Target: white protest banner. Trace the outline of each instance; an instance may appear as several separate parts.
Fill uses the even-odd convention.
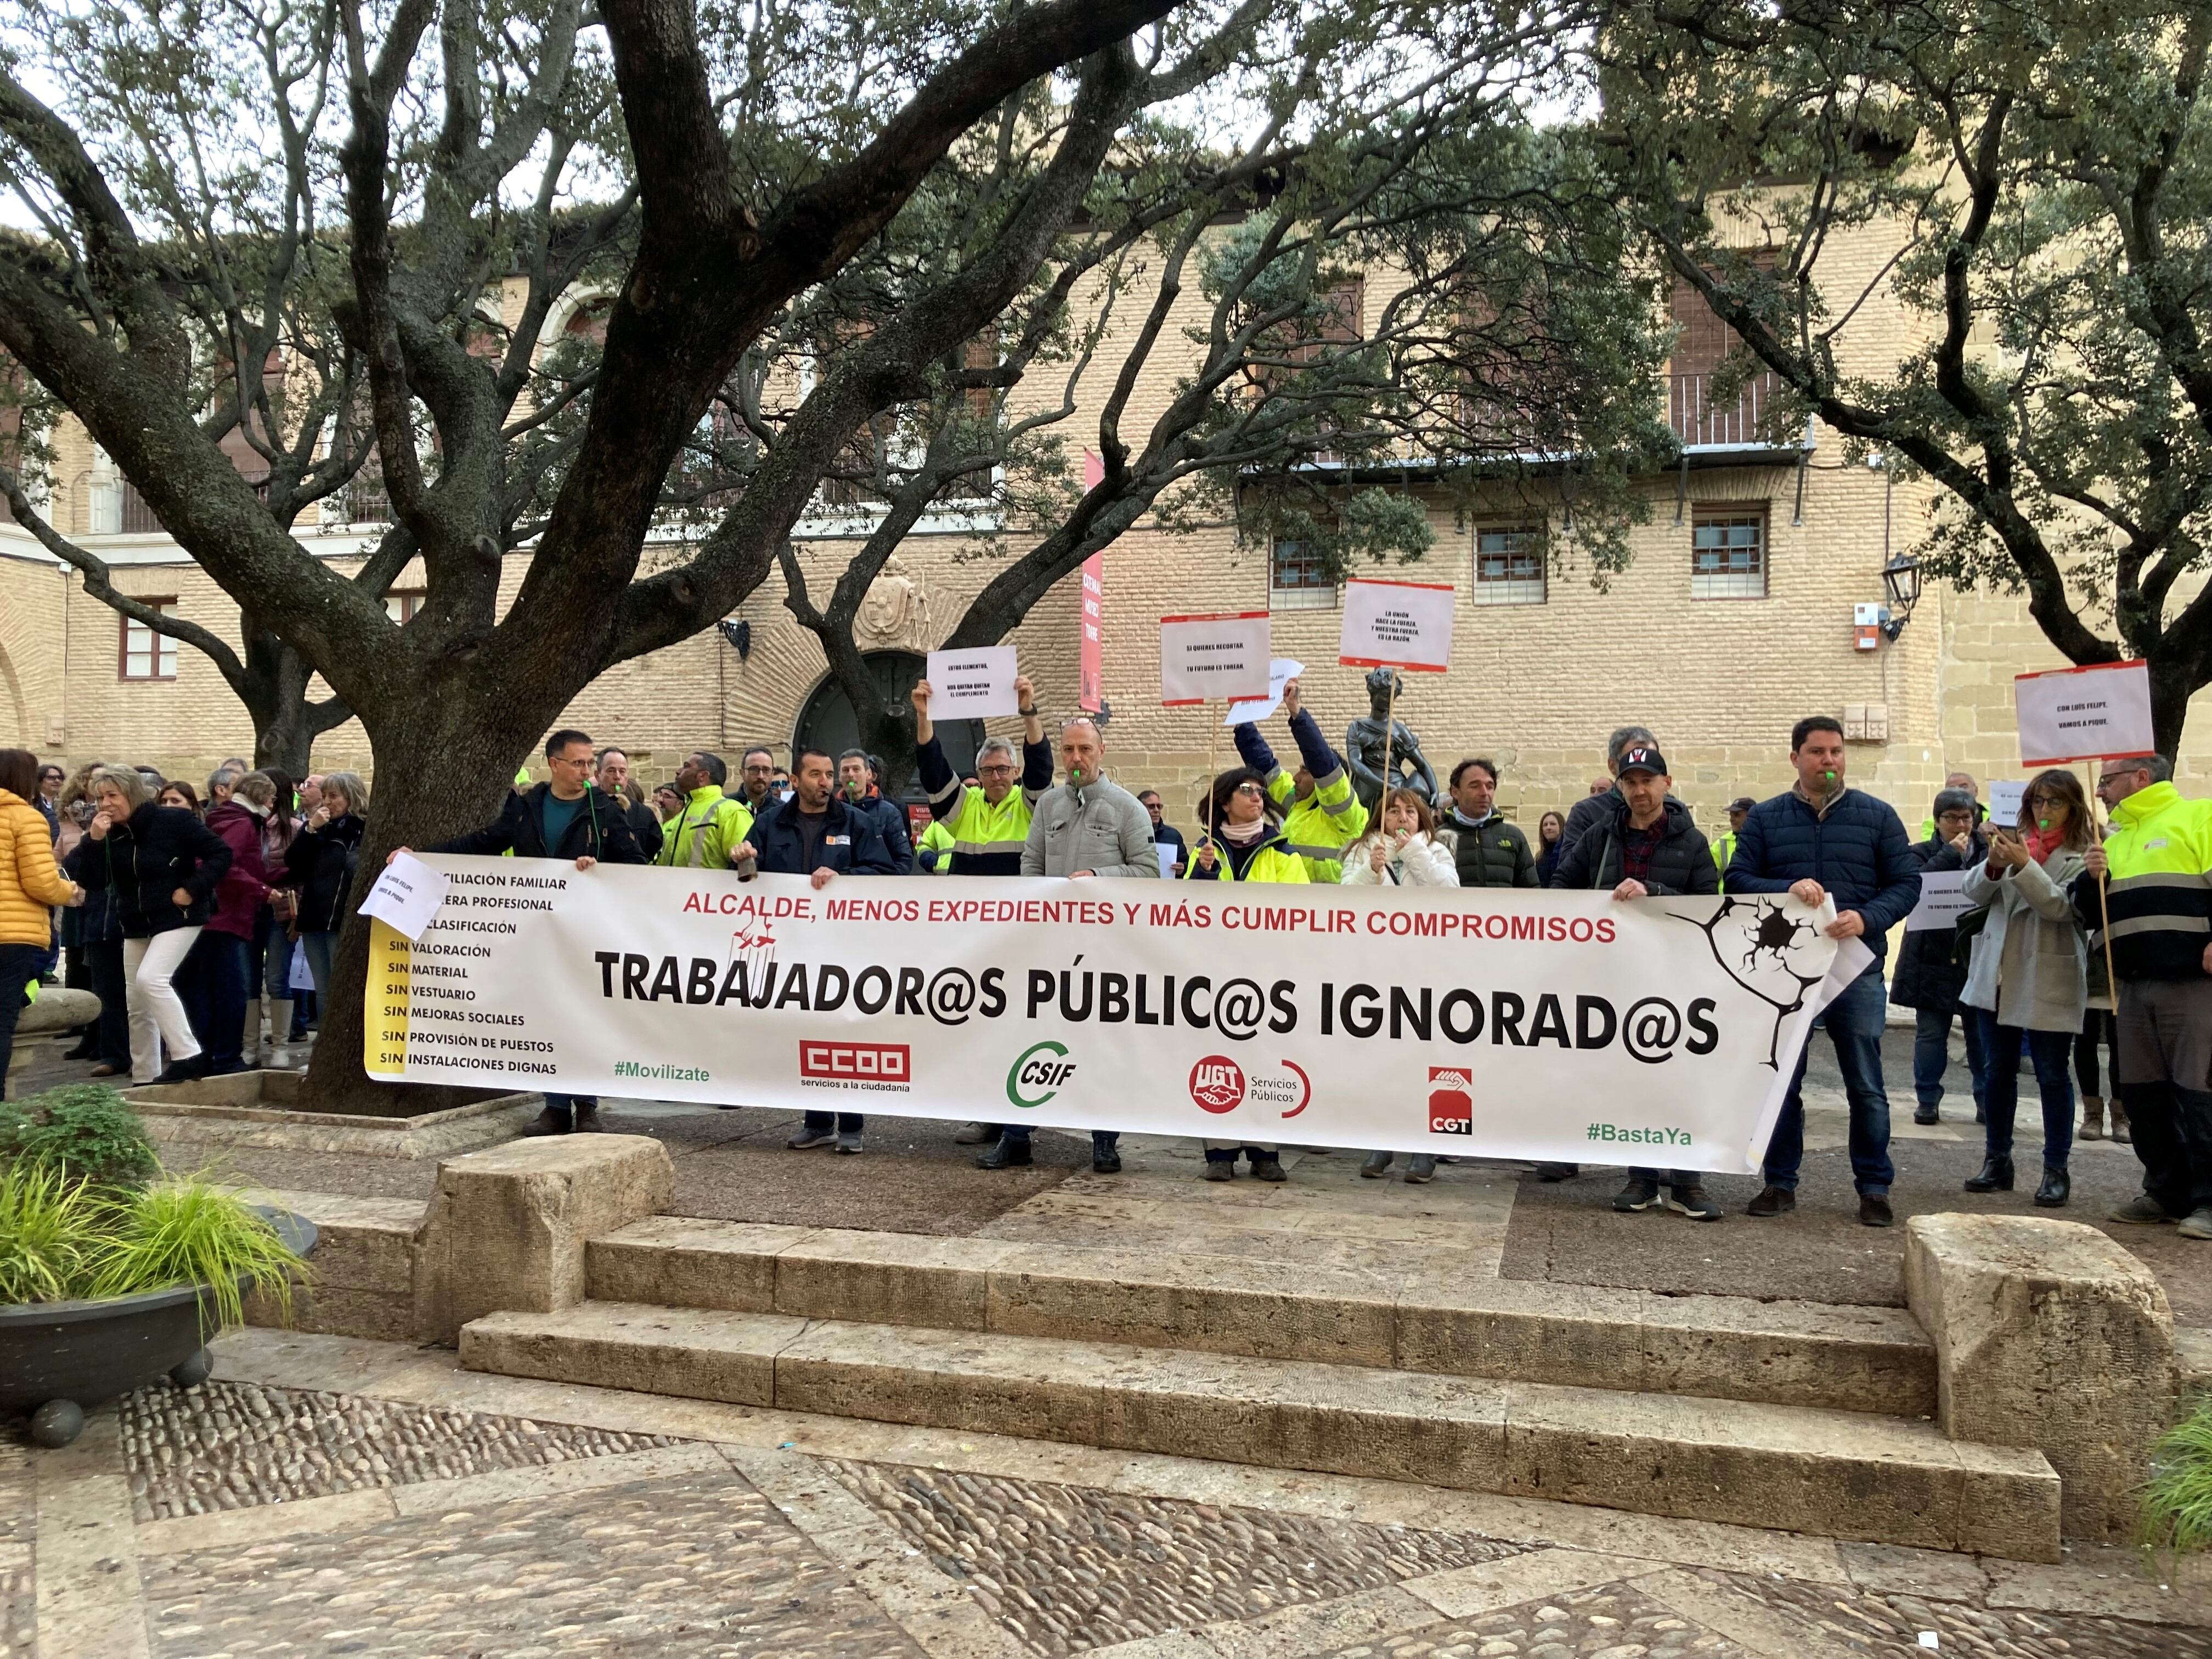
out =
[[[2025,781],[1991,781],[1988,789],[1988,823],[2008,829],[2015,827],[2019,822],[2027,786]]]
[[[1451,585],[1353,579],[1345,584],[1339,661],[1340,665],[1365,667],[1389,666],[1421,672],[1443,672],[1449,667],[1455,595]]]
[[[1498,889],[1203,889],[1141,879],[1060,881],[951,877],[927,883],[844,878],[816,892],[804,878],[603,866],[432,855],[453,887],[419,945],[373,922],[365,1062],[373,1075],[406,1080],[968,1121],[987,1093],[1015,1121],[1515,1158],[1637,1162],[1747,1173],[1755,1170],[1830,973],[1865,963],[1820,933],[1814,913],[1783,895],[1613,901],[1608,895]]]
[[[1909,913],[1905,923],[1907,933],[1955,927],[1960,915],[1975,907],[1966,899],[1961,890],[1965,874],[1963,871],[1923,872],[1921,876],[1922,895],[1914,909]]]
[[[2061,765],[2080,761],[2147,754],[2155,750],[2147,661],[2139,660],[2015,676],[2015,710],[2023,765],[2033,767]]]
[[[1269,680],[1270,612],[1261,611],[1163,617],[1160,624],[1163,706],[1188,706],[1213,700],[1265,696]]]
[[[1013,683],[1018,673],[1016,648],[1008,645],[961,651],[932,651],[927,653],[925,676],[933,690],[929,714],[933,721],[1015,715],[1018,713],[1018,698]]]
[[[1269,690],[1264,697],[1237,701],[1231,703],[1224,725],[1231,726],[1244,723],[1255,723],[1271,717],[1281,705],[1285,688],[1289,679],[1304,674],[1304,665],[1293,659],[1275,658],[1269,662]]]
[[[362,914],[380,918],[411,940],[419,940],[425,927],[442,904],[447,892],[448,878],[410,854],[401,853],[388,863],[359,908]]]

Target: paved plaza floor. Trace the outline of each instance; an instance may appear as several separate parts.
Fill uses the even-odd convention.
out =
[[[1130,1659],[1652,1659],[1969,1654],[1990,1659],[2212,1659],[2212,1567],[2077,1544],[2058,1566],[2031,1565],[1371,1480],[1166,1456],[835,1418],[465,1372],[450,1350],[258,1329],[222,1339],[216,1378],[196,1391],[151,1389],[100,1411],[78,1443],[58,1453],[30,1448],[18,1423],[0,1423],[0,1659],[170,1659],[356,1654],[427,1659],[668,1659],[746,1655],[833,1659],[1025,1659],[1084,1651]],[[1867,1231],[1852,1219],[1840,1088],[1816,1051],[1802,1208],[1779,1223],[1743,1218],[1751,1178],[1712,1181],[1733,1213],[1717,1226],[1609,1210],[1617,1170],[1547,1187],[1521,1165],[1451,1164],[1431,1186],[1359,1180],[1355,1153],[1291,1153],[1285,1185],[1202,1183],[1194,1144],[1133,1136],[1123,1176],[1093,1176],[1079,1138],[1040,1133],[1037,1168],[986,1175],[943,1124],[875,1119],[862,1158],[783,1152],[788,1115],[607,1102],[608,1127],[659,1137],[675,1157],[679,1213],[1134,1250],[1214,1253],[1320,1267],[1401,1268],[1686,1293],[1900,1305],[1902,1230]],[[348,1194],[404,1209],[428,1196],[433,1164],[237,1149],[222,1160],[236,1178],[275,1189]],[[1898,1114],[1898,1210],[2028,1209],[2026,1193],[1975,1200],[1957,1188],[1980,1156],[1972,1113],[1926,1130]],[[2115,1229],[2160,1274],[2192,1340],[2212,1322],[2212,1248]],[[2092,1222],[2136,1184],[2132,1153],[2106,1143],[2077,1152],[2075,1218]],[[44,1059],[30,1085],[82,1073]]]
[[[1028,1659],[1084,1651],[1126,1659],[1661,1659],[1967,1654],[1980,1659],[2204,1659],[2212,1654],[2212,1571],[2161,1577],[2162,1564],[2122,1548],[2075,1550],[2061,1566],[2029,1565],[1391,1483],[839,1419],[465,1373],[445,1351],[256,1329],[224,1340],[216,1378],[196,1392],[149,1389],[100,1413],[76,1446],[50,1453],[0,1438],[0,1654],[9,1659],[170,1659],[353,1654],[431,1659],[782,1656],[795,1659]]]

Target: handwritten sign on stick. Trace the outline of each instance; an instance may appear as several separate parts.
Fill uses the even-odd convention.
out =
[[[1354,580],[1345,585],[1339,662],[1342,665],[1364,667],[1386,666],[1422,672],[1443,672],[1449,667],[1455,595],[1450,585]]]
[[[2061,765],[2080,761],[2148,754],[2155,750],[2147,661],[2140,660],[2021,675],[2014,679],[2016,717],[2023,764],[2032,767]]]
[[[1164,706],[1188,706],[1217,699],[1231,700],[1265,697],[1269,689],[1270,613],[1264,611],[1164,617],[1160,621],[1162,699]]]

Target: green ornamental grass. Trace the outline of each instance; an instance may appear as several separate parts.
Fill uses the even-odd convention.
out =
[[[112,1297],[199,1282],[208,1285],[207,1297],[221,1328],[243,1324],[242,1297],[249,1289],[270,1295],[289,1322],[293,1273],[304,1271],[304,1264],[269,1222],[231,1192],[196,1178],[149,1188],[124,1209],[95,1251],[91,1278],[93,1297]]]
[[[2143,1504],[2143,1536],[2150,1546],[2185,1553],[2212,1549],[2212,1393],[2200,1396],[2191,1413],[2158,1442],[2152,1453],[2152,1474],[2145,1490]]]
[[[94,1262],[104,1230],[113,1224],[114,1200],[96,1192],[88,1182],[70,1179],[57,1168],[27,1161],[0,1161],[0,1304],[61,1300],[86,1294],[94,1275]]]

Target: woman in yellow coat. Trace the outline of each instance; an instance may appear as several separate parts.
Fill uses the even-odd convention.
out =
[[[1221,774],[1214,781],[1201,815],[1204,830],[1186,869],[1187,880],[1309,884],[1304,860],[1291,850],[1280,828],[1279,808],[1267,793],[1264,778],[1254,769],[1241,767]],[[1216,1182],[1233,1180],[1239,1152],[1248,1154],[1255,1178],[1278,1182],[1285,1179],[1277,1144],[1206,1139],[1205,1179]]]
[[[40,767],[35,756],[21,749],[0,750],[0,1079],[3,1079],[12,1055],[13,1036],[28,986],[38,978],[51,957],[52,907],[81,902],[81,890],[58,872],[53,857],[52,831],[46,817],[33,804]]]

